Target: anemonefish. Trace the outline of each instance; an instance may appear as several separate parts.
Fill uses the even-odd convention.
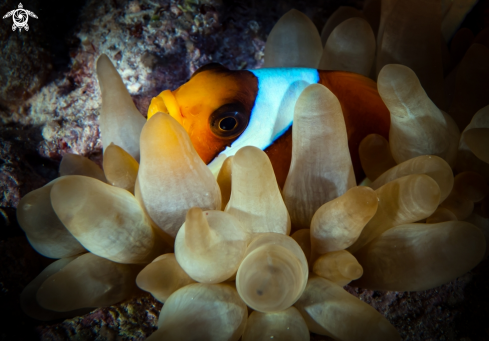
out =
[[[363,138],[372,133],[380,134],[388,139],[390,120],[389,112],[379,95],[374,81],[359,74],[339,71],[326,71],[307,68],[266,68],[254,70],[231,70],[217,63],[212,63],[199,68],[192,76],[189,81],[173,91],[166,90],[153,99],[148,110],[148,119],[157,112],[168,113],[180,123],[188,133],[198,154],[213,171],[218,170],[226,157],[233,155],[243,146],[252,145],[264,150],[270,158],[279,186],[283,187],[289,170],[292,152],[292,127],[295,103],[301,92],[310,84],[319,83],[327,87],[340,101],[346,125],[350,152],[357,181],[361,181],[364,177],[359,158],[358,147]]]

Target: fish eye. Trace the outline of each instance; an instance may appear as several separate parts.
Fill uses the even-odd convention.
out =
[[[233,138],[240,135],[247,127],[249,119],[249,115],[240,103],[232,103],[230,104],[225,104],[211,114],[209,118],[210,129],[215,136],[222,138]]]
[[[224,131],[227,131],[232,130],[236,127],[237,123],[237,121],[235,117],[233,116],[228,116],[220,120],[219,124],[219,128]]]

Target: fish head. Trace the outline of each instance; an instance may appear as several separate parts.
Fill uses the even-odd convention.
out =
[[[152,100],[148,112],[148,119],[157,112],[161,112],[169,114],[182,125],[189,135],[195,149],[205,163],[209,164],[222,151],[240,136],[248,125],[258,89],[256,77],[250,72],[243,70],[232,71],[217,63],[212,63],[199,68],[192,76],[189,81],[173,91],[166,90]]]

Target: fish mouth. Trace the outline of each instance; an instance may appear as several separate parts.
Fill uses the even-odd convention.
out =
[[[180,108],[176,99],[171,90],[164,90],[160,95],[163,101],[166,108],[166,113],[167,113],[176,120],[182,125],[183,125],[183,116],[181,113]]]

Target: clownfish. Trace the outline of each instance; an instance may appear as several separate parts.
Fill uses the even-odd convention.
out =
[[[168,113],[181,124],[188,133],[197,152],[205,163],[216,173],[226,157],[233,155],[242,147],[252,145],[265,151],[270,158],[280,189],[284,185],[290,166],[292,151],[292,128],[295,104],[302,91],[310,84],[319,83],[327,87],[338,99],[341,105],[346,125],[349,147],[357,182],[361,181],[365,177],[360,163],[358,148],[363,138],[372,133],[380,134],[388,139],[390,123],[390,114],[378,93],[376,83],[367,77],[349,72],[320,70],[308,68],[266,68],[254,70],[231,70],[217,63],[212,63],[203,66],[196,71],[187,82],[174,91],[166,90],[153,98],[148,110],[148,119],[157,112]]]

